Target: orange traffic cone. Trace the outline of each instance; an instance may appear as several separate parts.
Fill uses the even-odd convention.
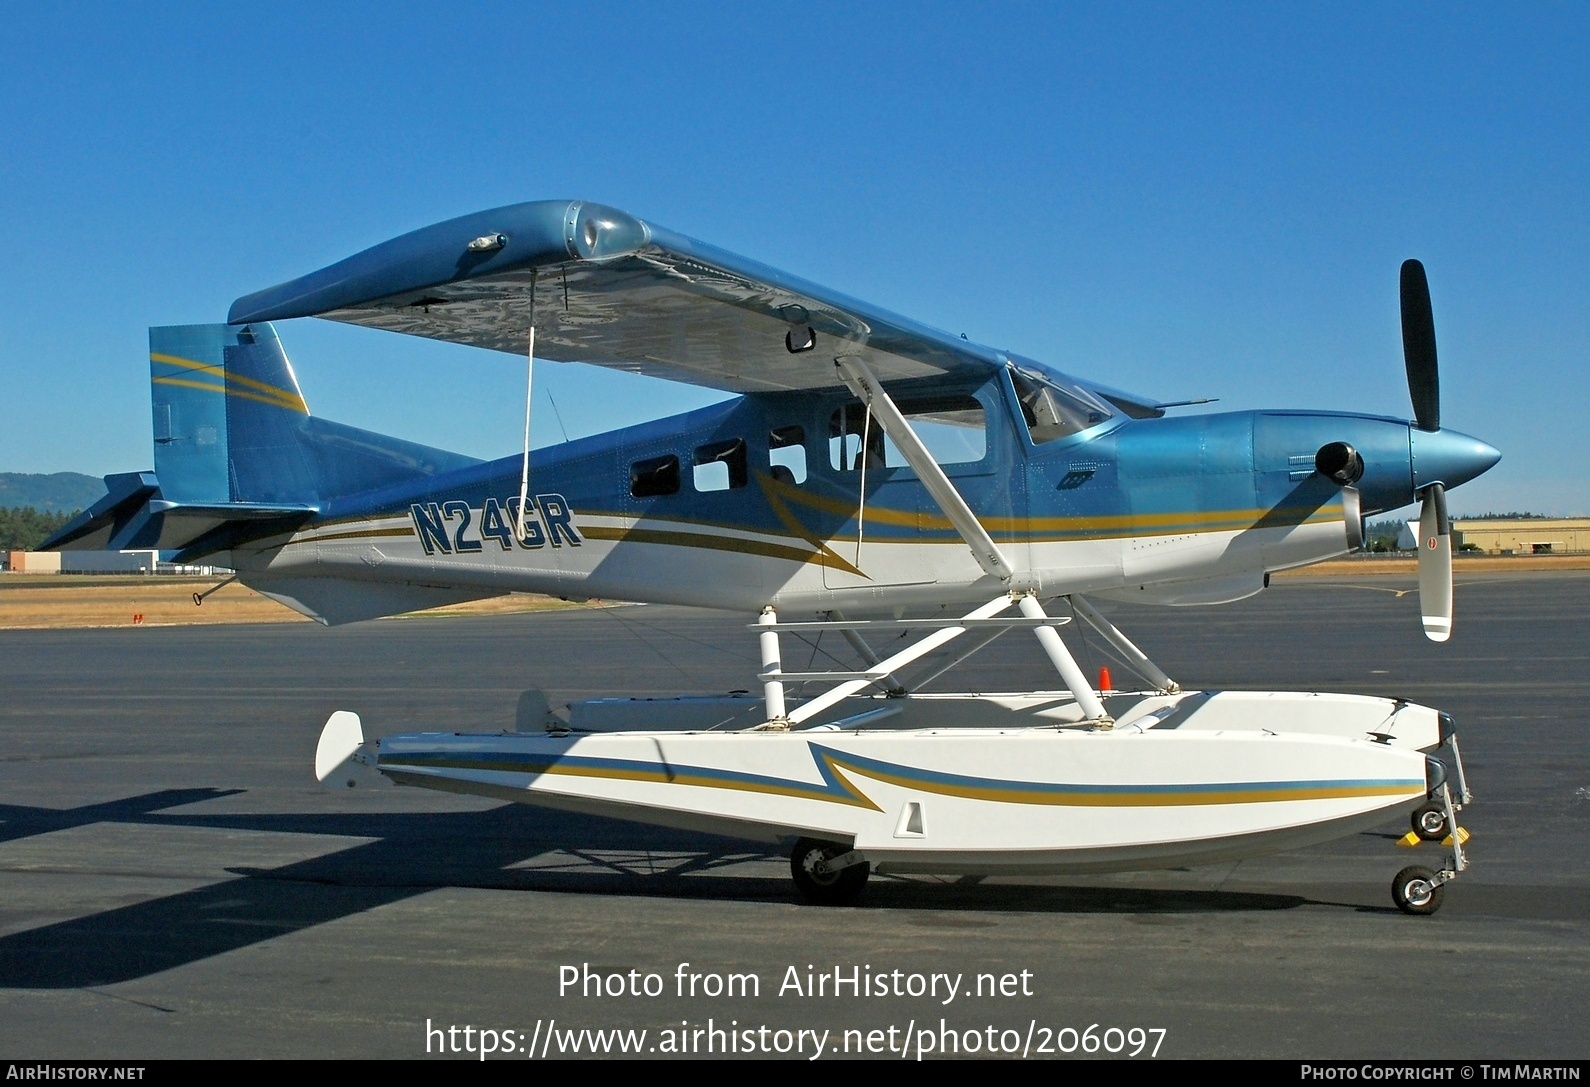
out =
[[[1101,691],[1114,691],[1111,675],[1108,666],[1100,667],[1098,682],[1098,689]]]

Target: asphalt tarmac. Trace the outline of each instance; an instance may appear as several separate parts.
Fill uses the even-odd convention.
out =
[[[1389,880],[1400,867],[1438,854],[1394,847],[1400,824],[1312,849],[1212,868],[1110,877],[964,881],[873,877],[859,907],[827,910],[798,903],[782,855],[758,845],[409,789],[347,794],[321,792],[310,774],[316,736],[333,709],[359,711],[369,733],[504,728],[523,689],[541,686],[555,698],[716,692],[754,686],[758,649],[742,618],[648,606],[490,618],[377,621],[334,630],[302,625],[0,632],[0,1058],[476,1056],[485,1038],[501,1060],[633,1045],[643,1055],[730,1050],[730,1056],[856,1056],[1025,1056],[1216,1057],[1501,1059],[1585,1057],[1590,1049],[1590,733],[1590,573],[1460,578],[1454,639],[1441,647],[1422,638],[1411,579],[1291,579],[1242,604],[1200,609],[1113,608],[1114,619],[1184,687],[1336,690],[1408,697],[1454,714],[1476,800],[1465,816],[1472,864],[1434,917],[1408,918],[1391,907]],[[931,689],[1016,689],[1058,685],[1034,640],[1016,631]],[[1074,625],[1065,635],[1091,675],[1104,659]],[[813,659],[851,660],[838,639],[824,640]],[[807,663],[798,647],[785,646],[786,665]]]

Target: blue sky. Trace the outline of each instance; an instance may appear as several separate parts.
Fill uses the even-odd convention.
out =
[[[521,200],[572,197],[600,201],[941,327],[1163,400],[1218,395],[1220,408],[1305,407],[1409,415],[1397,314],[1397,265],[1415,255],[1430,269],[1442,366],[1443,423],[1496,444],[1503,464],[1451,496],[1454,513],[1514,509],[1590,514],[1586,363],[1590,355],[1590,6],[1562,4],[1230,5],[345,4],[13,5],[0,28],[0,471],[112,473],[150,465],[146,326],[223,320],[231,300],[438,219]],[[523,370],[514,358],[307,320],[278,326],[315,413],[483,457],[509,454],[521,439]],[[575,365],[538,365],[535,439],[541,445],[705,403],[712,394]]]

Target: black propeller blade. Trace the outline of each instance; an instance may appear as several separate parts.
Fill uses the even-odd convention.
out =
[[[1416,423],[1420,429],[1433,432],[1440,429],[1439,384],[1433,315],[1425,270],[1419,261],[1410,259],[1402,263],[1400,279],[1401,316],[1407,376]]]
[[[1402,264],[1400,278],[1400,302],[1406,370],[1416,426],[1431,433],[1440,430],[1439,381],[1432,307],[1426,273],[1420,261],[1409,259]],[[1451,534],[1443,484],[1433,483],[1420,491],[1421,508],[1418,576],[1424,631],[1432,641],[1444,642],[1450,637],[1453,609]]]

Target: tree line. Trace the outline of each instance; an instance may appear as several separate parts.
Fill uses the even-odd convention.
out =
[[[32,507],[0,508],[0,551],[19,550],[32,551],[52,533],[66,524],[77,515],[77,511],[66,513],[52,513],[42,512]]]

